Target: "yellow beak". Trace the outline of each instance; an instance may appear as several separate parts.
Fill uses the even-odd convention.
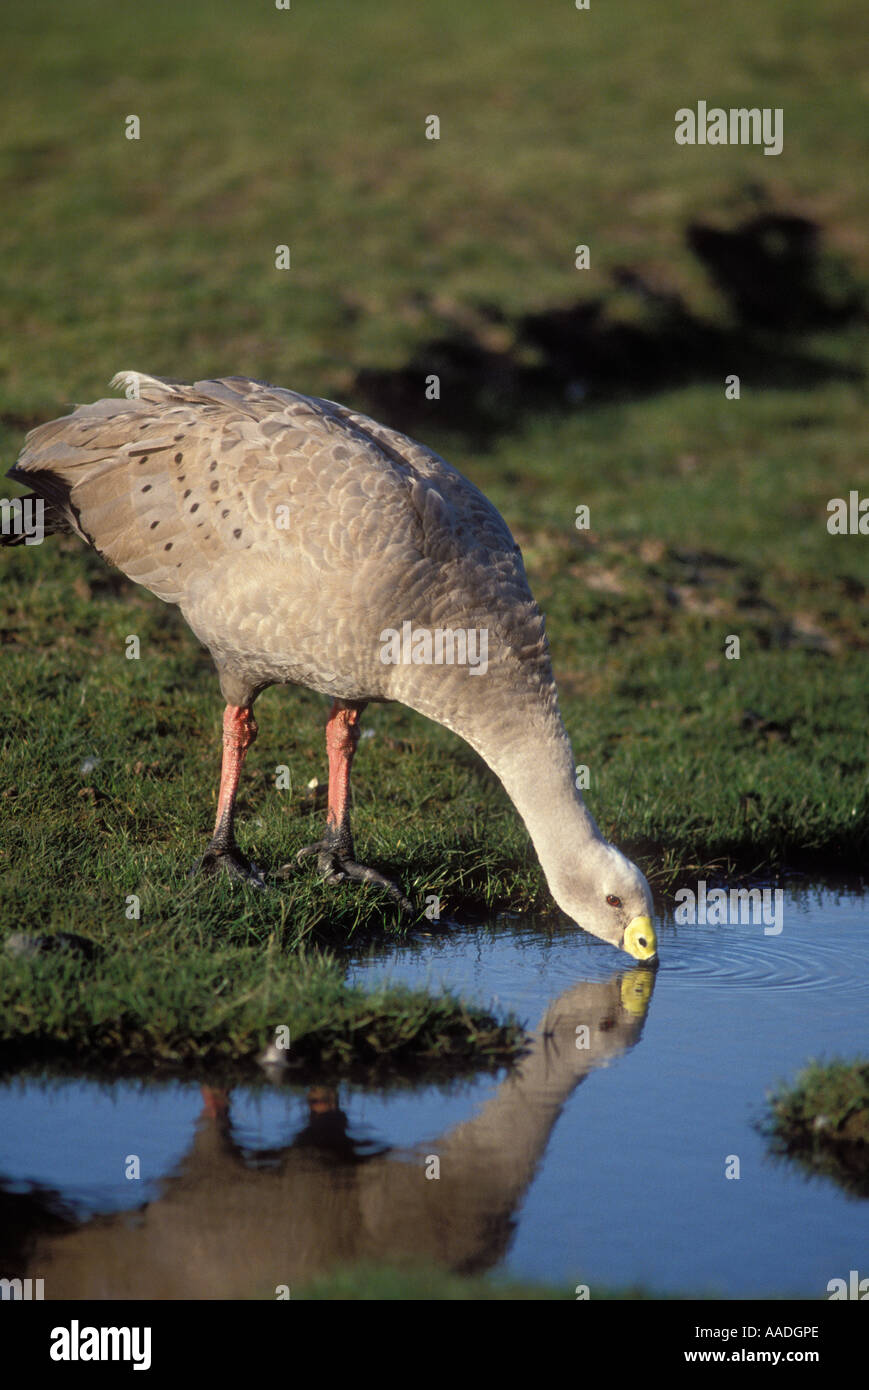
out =
[[[625,929],[622,946],[625,951],[638,960],[650,960],[657,955],[657,944],[655,932],[650,917],[646,916],[633,918]]]

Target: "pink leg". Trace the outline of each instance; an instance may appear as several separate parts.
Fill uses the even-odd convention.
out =
[[[225,1089],[203,1085],[200,1089],[204,1105],[204,1113],[214,1120],[227,1114],[229,1109],[229,1092]]]
[[[387,889],[391,897],[407,912],[414,912],[414,906],[397,885],[376,870],[356,863],[350,824],[350,771],[360,734],[359,723],[364,704],[349,704],[335,700],[326,725],[326,742],[329,766],[328,805],[326,829],[324,839],[299,850],[297,860],[316,852],[319,870],[329,884],[336,884],[348,879],[376,883]]]
[[[219,842],[234,846],[234,832],[235,799],[245,755],[257,736],[258,727],[250,708],[226,705],[223,721],[223,749],[221,774],[215,827],[212,839],[212,847]]]
[[[245,755],[257,736],[257,724],[249,707],[226,705],[223,721],[223,749],[221,775],[214,833],[199,867],[209,871],[222,866],[234,877],[240,877],[264,887],[262,876],[239,851],[234,836],[235,799]]]
[[[350,771],[360,735],[359,723],[362,711],[360,707],[346,707],[336,701],[329,714],[326,729],[326,743],[329,767],[327,826],[340,838],[350,836],[349,812],[350,790]]]

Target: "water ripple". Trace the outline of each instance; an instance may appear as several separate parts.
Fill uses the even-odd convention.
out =
[[[684,933],[668,941],[661,959],[661,968],[675,984],[696,985],[697,981],[722,987],[755,990],[778,988],[801,990],[817,990],[839,985],[852,994],[869,995],[869,978],[861,967],[862,959],[856,939],[852,944],[840,937],[825,940],[817,933],[770,937],[734,933],[732,928],[698,926],[683,929]]]

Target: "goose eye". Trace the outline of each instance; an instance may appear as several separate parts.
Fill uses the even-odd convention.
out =
[[[618,896],[610,894],[606,899],[607,904],[615,908],[622,907],[622,901]]]

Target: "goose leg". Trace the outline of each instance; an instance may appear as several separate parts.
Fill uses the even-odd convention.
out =
[[[326,728],[326,741],[329,764],[328,806],[326,830],[323,839],[299,850],[296,857],[298,862],[308,855],[316,854],[319,871],[331,886],[347,879],[377,884],[384,888],[405,912],[414,912],[414,906],[397,885],[376,870],[357,863],[350,826],[350,771],[360,734],[359,721],[366,704],[348,704],[337,699],[331,709]]]
[[[257,736],[257,725],[250,707],[226,705],[223,722],[223,748],[221,776],[214,832],[203,857],[196,869],[211,873],[222,867],[234,878],[246,881],[257,887],[265,887],[263,875],[240,851],[235,841],[234,830],[235,801],[240,775],[246,752]]]

